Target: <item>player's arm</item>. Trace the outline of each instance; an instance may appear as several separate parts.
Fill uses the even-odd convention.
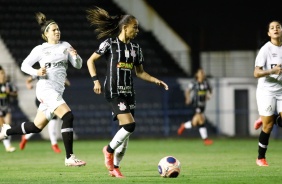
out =
[[[267,70],[263,70],[263,67],[259,66],[256,66],[254,70],[254,77],[257,78],[268,76],[272,74],[274,74],[279,75],[282,71],[281,65],[276,65],[270,69]]]
[[[168,90],[169,89],[167,84],[164,82],[150,75],[146,72],[144,71],[143,66],[142,64],[135,66],[135,72],[137,77],[143,80],[154,83],[160,86],[162,86],[166,89],[164,90]]]
[[[96,70],[95,63],[101,56],[102,55],[100,55],[95,52],[94,52],[87,61],[87,65],[89,73],[92,78],[94,84],[94,88],[93,89],[96,94],[101,94],[102,91],[100,82],[99,81]]]

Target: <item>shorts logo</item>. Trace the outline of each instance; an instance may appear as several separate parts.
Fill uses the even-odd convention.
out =
[[[271,112],[272,110],[271,104],[269,107],[264,110],[267,112]]]
[[[120,111],[124,111],[126,108],[125,104],[121,102],[118,104]]]

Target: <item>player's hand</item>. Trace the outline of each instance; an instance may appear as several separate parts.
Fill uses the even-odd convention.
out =
[[[72,47],[68,49],[69,52],[72,57],[76,57],[77,55],[77,51]]]
[[[164,82],[160,80],[155,81],[156,84],[160,86],[162,86],[166,89],[164,90],[168,90],[169,89],[167,84]]]
[[[93,89],[96,94],[101,94],[102,92],[101,86],[99,80],[95,80],[97,81],[94,81],[94,88]]]
[[[47,73],[47,71],[45,67],[41,68],[37,70],[37,75],[40,76],[45,76]]]

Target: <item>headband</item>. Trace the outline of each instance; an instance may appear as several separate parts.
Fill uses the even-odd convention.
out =
[[[46,27],[44,30],[45,33],[46,31],[49,27],[50,25],[55,24],[57,23],[53,21],[54,22],[50,22]]]

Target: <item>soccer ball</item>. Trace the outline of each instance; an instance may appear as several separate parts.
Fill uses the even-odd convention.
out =
[[[168,178],[175,178],[180,174],[180,170],[181,168],[179,160],[177,159],[173,156],[166,156],[161,159],[158,164],[158,171],[161,177]]]

